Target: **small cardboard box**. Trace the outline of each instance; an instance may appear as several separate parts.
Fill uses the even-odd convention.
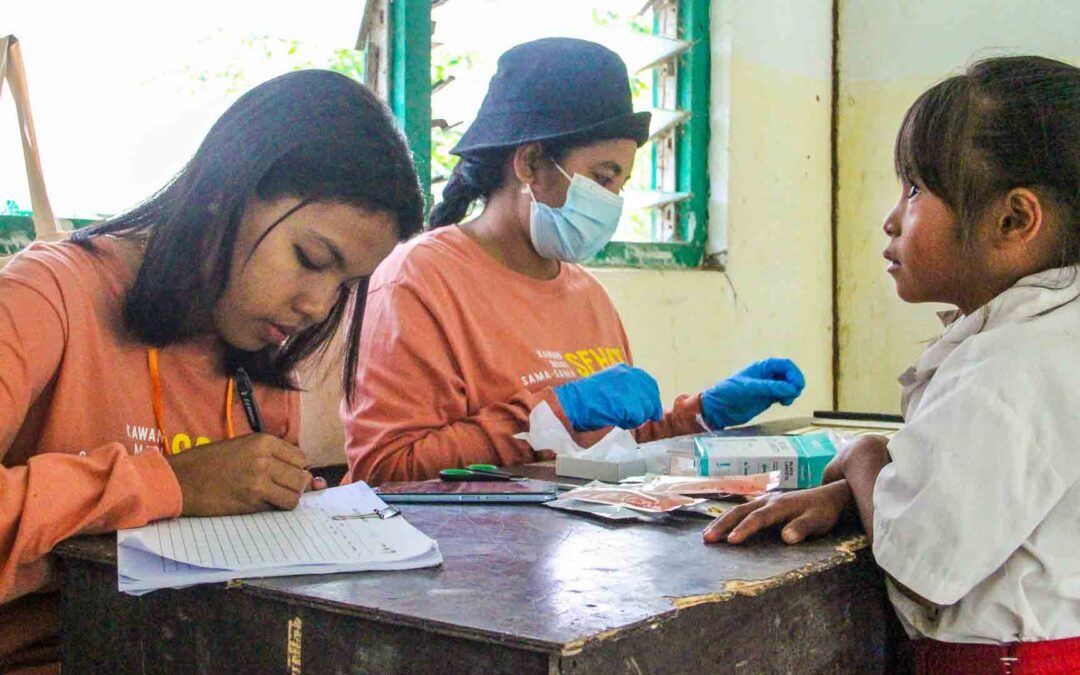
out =
[[[617,462],[590,460],[578,458],[561,454],[556,457],[555,472],[558,476],[597,480],[610,483],[616,483],[625,478],[642,475],[647,472],[647,464],[645,459],[637,459]]]
[[[780,489],[808,488],[820,485],[824,469],[837,452],[827,433],[812,433],[799,436],[761,436],[755,437],[721,436],[699,437],[695,439],[694,463],[697,475],[706,476],[745,475],[778,471],[781,475]]]

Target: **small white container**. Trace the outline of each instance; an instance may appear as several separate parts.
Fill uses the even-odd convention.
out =
[[[617,462],[590,460],[563,455],[557,455],[555,466],[555,472],[557,476],[596,480],[611,483],[616,483],[625,478],[642,475],[647,472],[647,463],[645,459],[636,459]]]

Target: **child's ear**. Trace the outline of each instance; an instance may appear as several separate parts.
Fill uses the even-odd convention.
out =
[[[1040,232],[1044,223],[1044,214],[1040,197],[1033,191],[1026,188],[1014,188],[1008,192],[1003,201],[998,220],[998,228],[999,242],[1006,245],[1013,244],[1026,244],[1032,241]]]
[[[520,147],[515,150],[513,157],[513,167],[515,175],[519,182],[526,184],[531,184],[536,180],[536,176],[542,155],[541,145],[535,143],[531,143]]]

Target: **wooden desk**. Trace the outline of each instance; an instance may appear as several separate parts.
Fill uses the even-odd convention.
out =
[[[278,578],[155,592],[137,599],[116,591],[115,537],[86,537],[65,542],[57,551],[63,567],[63,659],[65,672],[156,673],[181,672],[377,672],[638,673],[661,672],[876,672],[886,667],[892,619],[882,582],[860,535],[851,530],[789,548],[771,534],[742,547],[702,545],[700,533],[707,520],[680,518],[668,524],[608,524],[540,506],[403,505],[407,519],[439,542],[445,561],[441,567],[415,571]]]

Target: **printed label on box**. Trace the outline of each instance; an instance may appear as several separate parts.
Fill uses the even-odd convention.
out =
[[[836,449],[826,432],[796,436],[730,437],[714,436],[695,438],[695,470],[701,476],[747,475],[774,471],[780,471],[781,489],[806,488],[820,485],[825,467],[836,454]]]

